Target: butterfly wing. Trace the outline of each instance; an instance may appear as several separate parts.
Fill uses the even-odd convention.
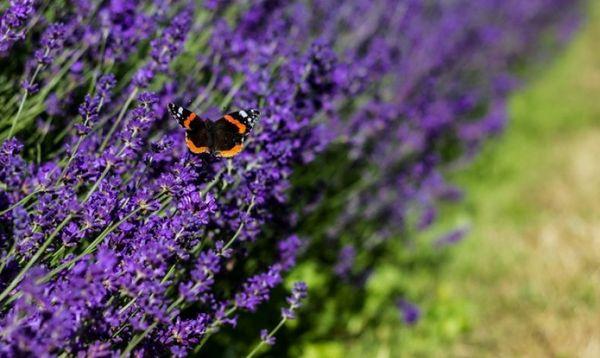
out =
[[[186,145],[191,152],[198,154],[211,152],[212,140],[212,123],[199,117],[193,112],[183,107],[170,103],[169,103],[168,107],[171,114],[186,131]]]
[[[171,115],[176,119],[181,126],[189,130],[191,127],[193,122],[197,120],[201,120],[195,113],[181,106],[178,106],[172,103],[169,103],[168,107]]]
[[[238,127],[238,132],[244,136],[247,136],[260,116],[260,114],[257,110],[251,109],[246,110],[242,110],[234,112],[228,114],[223,117],[226,120],[230,122]]]
[[[242,151],[244,141],[253,127],[256,121],[259,117],[259,112],[253,109],[248,109],[230,113],[225,115],[213,124],[214,148],[215,154],[222,157],[232,157],[238,154]]]
[[[212,126],[213,125],[210,121],[202,120],[197,119],[192,122],[189,129],[186,130],[186,144],[189,150],[194,153],[199,154],[206,153],[210,153],[213,145]]]
[[[214,154],[221,157],[232,157],[240,153],[243,148],[243,140],[246,128],[242,123],[236,122],[230,115],[226,115],[213,123]]]

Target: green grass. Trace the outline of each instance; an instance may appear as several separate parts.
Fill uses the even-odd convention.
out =
[[[470,331],[455,344],[455,355],[491,355],[576,356],[600,354],[600,318],[596,302],[600,302],[600,289],[590,281],[599,274],[600,248],[598,229],[600,206],[600,160],[596,157],[600,152],[600,54],[596,47],[600,38],[600,6],[595,5],[580,33],[553,65],[539,73],[526,89],[515,95],[510,104],[511,121],[505,136],[490,145],[468,170],[457,177],[456,181],[468,189],[469,196],[465,202],[466,213],[471,219],[474,230],[466,242],[456,250],[454,261],[445,273],[446,282],[456,294],[465,295],[473,311]]]
[[[372,356],[377,357],[420,356],[600,356],[600,289],[593,281],[600,273],[600,50],[600,5],[594,5],[587,22],[566,49],[532,76],[526,88],[515,94],[510,103],[510,122],[505,134],[490,143],[470,166],[451,179],[468,190],[466,200],[457,207],[446,209],[444,226],[468,222],[473,230],[462,243],[450,249],[448,260],[442,270],[418,269],[407,277],[395,267],[383,265],[376,271],[368,287],[371,297],[366,311],[381,309],[376,297],[385,297],[393,285],[410,285],[423,306],[425,316],[414,328],[405,328],[391,307],[387,319],[352,342],[328,342],[308,344],[303,355],[310,357]]]

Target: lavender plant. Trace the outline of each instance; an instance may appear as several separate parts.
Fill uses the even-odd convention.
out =
[[[540,39],[570,31],[578,9],[568,0],[510,1],[453,2],[405,1],[273,1],[244,2],[173,0],[63,1],[62,5],[13,0],[0,15],[0,250],[0,349],[2,355],[183,356],[244,337],[235,330],[239,320],[251,322],[261,307],[284,306],[280,285],[299,260],[319,262],[332,277],[366,278],[389,239],[398,238],[413,223],[407,217],[416,212],[415,227],[423,231],[435,220],[437,201],[457,199],[457,189],[444,182],[443,167],[470,157],[485,139],[502,129],[506,98],[513,86],[515,64],[538,53]],[[241,154],[229,160],[187,153],[182,133],[165,109],[170,101],[185,105],[210,118],[232,108],[259,108],[262,117]],[[294,316],[308,288],[297,283],[273,330],[260,332],[261,344],[246,352],[251,356],[274,343],[275,333]],[[256,326],[245,346],[253,344],[264,325]]]

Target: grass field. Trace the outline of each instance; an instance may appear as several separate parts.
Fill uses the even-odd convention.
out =
[[[600,49],[600,4],[593,6],[586,22],[571,43],[556,57],[534,74],[525,88],[515,94],[510,103],[511,119],[505,134],[489,144],[475,162],[452,179],[468,190],[466,200],[460,206],[448,209],[450,221],[469,224],[472,230],[464,241],[450,250],[448,263],[434,273],[425,270],[415,281],[424,310],[423,319],[413,328],[404,328],[395,316],[352,343],[331,342],[308,345],[305,356],[371,356],[380,357],[417,356],[600,357]],[[395,272],[386,277],[401,277],[403,272]],[[373,279],[384,283],[385,276]]]
[[[475,356],[484,353],[506,356],[559,356],[600,357],[600,52],[597,47],[600,42],[600,6],[596,5],[587,22],[575,40],[552,66],[544,70],[528,87],[513,98],[511,105],[511,120],[506,135],[491,145],[469,170],[457,180],[470,190],[466,205],[472,218],[473,233],[457,251],[452,265],[445,273],[450,289],[457,295],[465,296],[471,305],[474,319],[471,327],[452,350],[459,356]]]

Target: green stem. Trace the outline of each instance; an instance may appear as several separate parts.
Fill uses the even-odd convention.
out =
[[[89,190],[84,199],[82,203],[85,203],[97,189],[100,183],[104,178],[105,177],[112,166],[112,163],[109,162],[105,168],[101,175],[90,190]]]
[[[131,352],[152,330],[158,323],[158,321],[154,321],[147,329],[140,334],[136,335],[130,342],[123,353],[122,352],[121,357],[128,357]],[[172,303],[167,309],[167,313],[171,311],[176,307],[183,302],[184,298],[183,295],[180,295],[177,300]],[[193,287],[192,290],[196,288],[198,287]]]
[[[35,263],[50,244],[63,227],[71,220],[73,216],[70,213],[56,228],[52,233],[39,248],[31,259],[27,263],[15,278],[11,282],[6,288],[0,295],[0,302],[2,302],[6,297],[21,281],[27,272]]]
[[[106,45],[108,34],[108,30],[104,30],[102,36],[102,41],[100,53],[101,53],[101,57],[96,66],[93,72],[93,75],[88,92],[92,92],[92,90],[95,90],[95,86],[98,78],[98,76],[104,63],[106,50]]]
[[[226,96],[223,100],[220,105],[220,108],[224,109],[228,107],[229,104],[233,98],[237,93],[244,83],[246,81],[242,80],[240,80],[235,83],[234,84]]]
[[[250,358],[254,356],[262,347],[262,346],[266,344],[266,341],[274,336],[280,328],[284,325],[287,320],[286,318],[282,318],[280,322],[278,324],[268,335],[266,340],[261,340],[257,346],[246,356],[246,358]]]
[[[245,225],[245,221],[242,221],[235,233],[233,237],[227,243],[222,249],[221,252],[223,252],[229,248],[235,241],[240,234],[243,229]],[[249,215],[250,211],[251,211],[255,204],[255,196],[253,196],[251,200],[251,202],[247,210],[246,211],[246,215]]]
[[[209,94],[212,90],[216,83],[217,78],[217,74],[213,73],[211,73],[211,77],[207,85],[204,89],[200,95],[198,95],[191,105],[191,108],[196,108],[203,102],[207,99]],[[217,65],[220,59],[220,55],[216,55],[213,60],[213,67],[214,69]]]
[[[25,89],[25,92],[20,103],[18,110],[16,114],[13,118],[11,127],[9,132],[8,137],[12,136],[15,128],[22,112],[25,103],[29,93],[28,89]],[[35,80],[39,72],[43,66],[42,64],[38,64],[30,81],[29,82],[29,86],[31,86]],[[49,51],[47,48],[45,55],[47,55]]]
[[[6,255],[6,256],[1,259],[0,268],[0,273],[3,271],[6,265],[14,253],[15,251],[15,243],[14,241],[9,251]]]
[[[78,151],[81,144],[83,142],[84,136],[80,136],[77,142],[72,151],[70,156],[62,170],[54,186],[58,186],[62,180],[75,156]]]
[[[45,85],[36,96],[32,97],[33,99],[37,99],[37,102],[30,111],[26,112],[28,120],[35,117],[42,111],[43,105],[43,101],[49,93],[59,82],[66,73],[72,66],[83,54],[87,50],[88,46],[86,45],[81,49],[74,52],[69,56],[71,59],[66,65],[62,66],[58,73],[52,76],[48,84]],[[21,98],[21,103],[17,115],[13,119],[12,126],[7,133],[9,138],[13,134],[15,130],[20,130],[19,126],[22,127],[27,124],[19,125],[18,120],[23,111],[26,98],[28,95],[27,91],[23,98]],[[29,84],[33,84],[33,77]],[[33,74],[37,77],[38,71]],[[7,132],[3,132],[0,136],[2,136]]]
[[[81,135],[78,139],[78,140],[71,153],[68,160],[60,174],[58,179],[57,180],[55,185],[57,186],[62,180],[68,169],[71,163],[75,157],[83,141],[86,137],[86,135]],[[98,106],[97,112],[101,112],[100,111],[103,105],[104,99],[102,98],[99,103]],[[83,124],[86,126],[89,120],[89,116],[86,116],[86,117]]]
[[[227,169],[227,175],[230,176],[233,169],[232,160],[228,158],[226,167]],[[221,191],[223,191],[227,188],[228,184],[228,182],[226,181],[224,181],[221,188]]]
[[[116,120],[111,127],[100,147],[99,151],[101,152],[105,149],[109,142],[111,137],[119,125],[131,103],[134,99],[139,89],[135,87],[126,101],[122,108]]]
[[[61,81],[63,76],[72,68],[73,64],[79,60],[83,54],[87,51],[88,45],[84,45],[81,49],[72,52],[70,56],[71,59],[62,67],[57,74],[53,76],[49,83],[45,86],[43,90],[40,91],[41,99],[45,98],[54,87]]]
[[[211,324],[211,325],[207,330],[204,337],[203,338],[198,346],[194,349],[194,353],[198,353],[206,343],[211,336],[216,327],[220,325],[221,321],[216,321]],[[237,307],[235,305],[227,311],[224,316],[227,317],[234,313],[236,311]]]
[[[106,236],[142,209],[143,208],[137,208],[116,223],[108,227],[93,241],[84,249],[82,253],[71,259],[63,263],[48,273],[37,281],[38,285],[39,284],[46,282],[58,273],[77,262],[87,255],[93,252],[96,247],[103,241]]]
[[[26,90],[24,95],[23,96],[19,106],[16,114],[13,118],[10,130],[9,129],[8,139],[12,136],[18,120],[20,116],[22,111],[28,95],[28,91]]]
[[[32,192],[17,202],[6,209],[2,211],[0,211],[0,215],[4,215],[6,213],[23,204],[29,200],[32,197],[37,194],[41,192],[43,192],[43,190],[37,190]]]
[[[142,334],[135,336],[130,342],[126,348],[120,356],[121,357],[128,357],[132,351],[145,337],[158,323],[157,321],[154,321]]]
[[[154,322],[150,327],[140,334],[135,336],[130,342],[121,357],[127,356],[156,325],[158,322]],[[246,223],[242,222],[233,237],[229,241],[223,248],[219,254],[220,255],[226,250],[234,243],[241,232],[245,224]],[[220,321],[215,321],[208,330],[207,334],[203,339],[200,344],[196,349],[200,349],[208,339],[210,335],[208,333],[211,330],[217,327],[220,323]],[[184,301],[184,297],[181,295],[167,308],[167,312],[169,312],[179,305]],[[253,195],[250,205],[246,211],[247,216],[255,205],[255,198]],[[226,317],[231,314],[235,311],[237,307],[235,306],[225,313]],[[192,290],[195,288],[194,286]]]
[[[221,175],[224,173],[225,169],[226,168],[222,168],[215,176],[211,182],[201,191],[201,195],[203,196],[218,183],[219,180]]]
[[[124,313],[130,306],[136,302],[139,296],[140,295],[137,296],[132,298],[126,305],[122,307],[118,314],[120,314]],[[165,275],[161,281],[161,284],[165,283],[168,278],[174,273],[176,266],[174,263],[170,268],[166,275]],[[117,336],[121,331],[127,327],[127,324],[122,324],[120,328],[112,335],[113,338]],[[154,296],[154,294],[151,294],[150,298],[152,299]]]

